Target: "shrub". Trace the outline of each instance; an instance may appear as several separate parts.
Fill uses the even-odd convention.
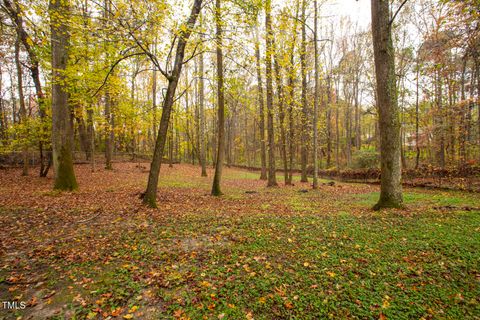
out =
[[[352,163],[353,168],[358,169],[374,168],[378,168],[379,164],[379,155],[377,151],[370,149],[361,149],[363,150],[359,150],[354,153],[352,158],[353,160],[353,165]]]

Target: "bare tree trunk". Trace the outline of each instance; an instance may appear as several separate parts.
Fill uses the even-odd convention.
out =
[[[113,130],[112,124],[113,118],[111,110],[111,106],[112,102],[109,88],[107,87],[104,99],[105,99],[104,112],[105,120],[106,124],[105,129],[105,169],[109,170],[113,169],[112,163],[113,143],[113,139],[111,139]],[[105,8],[104,15],[105,21],[108,21],[110,14],[110,0],[105,0],[104,4]]]
[[[95,170],[95,135],[94,124],[93,113],[93,109],[90,105],[87,110],[87,133],[89,137],[90,146],[91,154],[90,160],[91,170],[93,173]]]
[[[327,97],[326,118],[326,124],[327,146],[327,168],[331,168],[332,143],[332,139],[331,108],[331,76],[329,75],[327,79]]]
[[[69,107],[65,81],[65,71],[67,66],[68,56],[69,37],[68,18],[70,11],[70,3],[66,0],[51,0],[49,5],[51,25],[52,65],[53,72],[52,79],[52,135],[53,161],[55,172],[55,176],[54,189],[65,190],[73,190],[78,188],[73,166],[72,149],[72,142],[73,130],[71,118],[71,111]]]
[[[32,47],[29,40],[30,38],[23,25],[23,22],[21,8],[18,4],[18,0],[14,0],[15,8],[9,0],[3,0],[4,6],[13,23],[15,24],[17,33],[29,57],[30,65],[28,66],[35,88],[39,110],[39,114],[42,124],[45,124],[46,114],[46,110],[45,97],[43,93],[40,80],[39,59],[36,53]],[[47,158],[45,160],[43,144],[49,138],[47,133],[43,126],[41,128],[39,143],[40,161],[40,168],[39,173],[40,177],[46,177],[50,167],[52,159],[50,149],[47,153]]]
[[[91,156],[91,144],[89,140],[89,136],[87,130],[88,132],[82,113],[83,113],[82,106],[77,106],[78,110],[74,110],[74,117],[77,123],[81,150],[85,153],[86,160],[90,162]]]
[[[287,179],[285,182],[286,185],[292,185],[293,173],[294,152],[295,150],[294,148],[295,130],[293,110],[295,105],[295,71],[294,67],[295,59],[295,47],[297,34],[298,18],[300,2],[296,0],[295,20],[294,20],[292,33],[293,37],[291,43],[289,55],[290,55],[290,59],[288,67],[288,99],[289,99],[287,108],[289,128],[288,129],[288,172]]]
[[[4,102],[3,97],[0,96],[0,139],[2,140],[6,140],[7,136],[6,135],[7,129],[8,129],[6,116],[4,106]],[[0,64],[0,92],[3,92],[3,76],[2,67]]]
[[[478,57],[475,59],[477,59],[475,63],[476,69],[477,90],[477,110],[478,114],[477,119],[477,126],[478,130],[477,135],[477,142],[480,147],[480,97],[480,64],[478,61]],[[480,161],[480,149],[478,153],[479,163]]]
[[[23,75],[22,68],[20,60],[20,38],[17,33],[15,44],[15,62],[17,74],[17,86],[19,98],[20,116],[20,120],[19,122],[26,126],[27,118],[27,114],[25,105],[25,101],[23,85]],[[23,145],[22,150],[23,165],[22,174],[24,176],[28,176],[29,165],[28,152],[28,137],[26,136],[21,137]]]
[[[319,77],[320,69],[319,71],[318,50],[318,13],[317,0],[314,0],[314,56],[315,54],[314,61],[315,87],[314,96],[314,105],[313,128],[313,160],[314,164],[313,169],[313,189],[318,189],[318,127],[317,129],[318,121],[318,112],[319,94],[320,88]]]
[[[157,137],[146,190],[143,197],[143,202],[152,207],[156,207],[156,198],[160,169],[167,137],[167,133],[170,121],[170,116],[174,100],[175,93],[178,83],[184,61],[185,48],[194,26],[201,9],[202,0],[195,0],[193,6],[192,10],[188,19],[185,30],[180,31],[180,33],[175,56],[175,60],[173,68],[167,79],[168,81],[168,85],[165,98],[163,102],[162,115],[160,121],[159,129]]]
[[[268,180],[267,187],[278,186],[276,179],[275,152],[274,130],[273,115],[273,84],[272,63],[273,41],[273,35],[271,21],[271,0],[266,0],[265,5],[266,21],[265,19],[266,29],[266,85],[267,95],[266,100],[267,104],[268,148]]]
[[[307,173],[307,164],[308,156],[307,145],[308,141],[307,128],[308,126],[307,121],[308,117],[307,94],[307,81],[306,58],[306,41],[307,43],[306,34],[306,0],[302,0],[302,12],[301,16],[302,26],[302,36],[300,54],[301,69],[302,83],[302,91],[301,95],[302,109],[301,124],[302,122],[301,131],[301,182],[308,182]]]
[[[153,117],[152,122],[153,141],[156,141],[157,137],[157,70],[154,64],[152,62],[153,66],[152,81],[152,113]],[[154,54],[157,54],[157,38],[155,38],[154,43]]]
[[[216,0],[215,14],[216,30],[216,49],[217,71],[217,94],[218,116],[218,132],[217,151],[215,171],[211,194],[214,196],[218,196],[222,195],[221,188],[221,181],[223,165],[225,153],[225,139],[224,135],[225,127],[224,129],[225,115],[224,81],[223,58],[223,45],[221,0]]]
[[[205,100],[204,69],[204,58],[202,48],[200,48],[199,61],[199,114],[199,134],[198,138],[199,142],[199,159],[201,166],[201,176],[206,178],[207,174],[206,167],[205,142],[205,109],[204,104]],[[200,41],[203,41],[203,33],[200,36]],[[200,24],[202,23],[202,19],[200,19]]]
[[[391,30],[389,0],[372,0],[372,27],[377,90],[380,134],[381,138],[381,190],[379,202],[374,206],[376,210],[387,207],[402,207],[403,203],[401,180],[401,170],[400,125],[395,72],[394,51]]]
[[[258,91],[259,115],[259,129],[260,133],[261,155],[261,173],[260,180],[267,180],[266,150],[265,129],[265,119],[264,102],[263,85],[261,71],[261,63],[259,43],[258,28],[257,25],[256,32],[255,48],[256,64],[257,73]]]
[[[274,68],[277,87],[278,98],[279,116],[280,127],[281,141],[280,147],[282,160],[284,169],[284,179],[286,186],[288,183],[288,166],[286,144],[285,116],[284,104],[285,100],[282,77],[279,61],[278,63],[278,52],[277,52],[274,39],[272,39],[272,43],[274,55]]]
[[[419,82],[420,72],[419,59],[417,56],[416,85],[416,94],[415,115],[415,128],[416,150],[416,156],[415,169],[418,169],[419,165],[420,154],[419,137]]]
[[[339,119],[339,108],[338,104],[336,104],[335,113],[335,132],[336,136],[335,151],[335,155],[336,169],[339,170],[340,168],[340,138]]]

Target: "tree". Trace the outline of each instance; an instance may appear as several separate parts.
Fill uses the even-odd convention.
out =
[[[198,105],[199,112],[198,131],[199,159],[201,166],[201,176],[206,178],[207,174],[206,167],[205,142],[205,102],[204,67],[204,63],[203,48],[200,43],[199,66],[199,84],[198,88],[199,92],[199,107]],[[203,42],[203,32],[200,36],[200,41]],[[200,21],[200,25],[202,25],[202,18]]]
[[[265,5],[266,21],[265,19],[266,27],[266,70],[267,112],[267,118],[268,150],[268,181],[267,186],[271,187],[273,186],[277,186],[276,176],[275,155],[275,141],[274,134],[273,111],[273,79],[272,64],[273,42],[273,34],[271,22],[271,0],[266,0]]]
[[[320,89],[319,76],[320,69],[319,71],[318,50],[318,11],[317,0],[314,0],[314,68],[315,78],[314,101],[313,129],[313,160],[314,164],[313,169],[313,189],[318,189],[318,113],[319,93]]]
[[[113,128],[114,116],[112,112],[112,99],[109,86],[107,86],[104,98],[104,113],[106,126],[105,127],[105,169],[109,170],[113,170],[112,161],[114,140],[114,133]],[[105,8],[104,14],[105,28],[109,21],[111,9],[110,8],[110,0],[105,0],[104,4]],[[107,59],[108,61],[108,50],[104,50],[106,51]]]
[[[66,0],[51,0],[49,8],[50,9],[51,29],[52,61],[52,138],[53,160],[55,175],[54,189],[63,190],[74,190],[78,187],[74,171],[72,151],[73,131],[71,117],[71,112],[68,101],[68,96],[65,71],[67,66],[68,59],[69,33],[69,20],[70,3]]]
[[[42,124],[44,124],[47,116],[46,113],[45,97],[43,91],[40,79],[40,59],[33,45],[32,38],[27,32],[24,26],[23,15],[24,15],[18,3],[18,0],[15,0],[13,4],[8,0],[3,0],[3,7],[15,26],[17,34],[28,55],[30,63],[28,67],[34,84],[37,98],[37,102],[39,106],[39,114]],[[40,168],[39,173],[40,177],[46,177],[48,173],[51,163],[51,151],[47,152],[47,159],[45,159],[44,150],[44,142],[49,138],[42,125],[41,129],[39,142],[40,162]]]
[[[167,136],[167,132],[170,121],[170,116],[174,102],[175,93],[183,66],[185,62],[184,59],[186,45],[194,27],[198,16],[200,12],[203,0],[195,0],[191,12],[187,21],[180,29],[178,37],[174,63],[172,70],[168,73],[162,70],[162,74],[166,77],[168,84],[162,108],[162,114],[159,127],[152,160],[148,179],[147,188],[143,196],[143,202],[152,207],[156,207],[156,196],[158,184],[158,179]],[[154,60],[156,67],[160,67],[158,63],[150,53],[149,57]]]
[[[378,104],[378,117],[380,133],[381,161],[381,187],[380,198],[378,202],[374,207],[375,211],[382,208],[398,208],[402,207],[403,202],[401,182],[401,158],[400,135],[400,123],[397,96],[395,69],[394,52],[391,29],[393,21],[390,20],[390,6],[388,0],[372,0],[372,29],[374,53],[376,81],[376,92]]]
[[[21,63],[20,58],[20,37],[17,32],[15,44],[15,62],[17,73],[17,85],[19,98],[20,114],[20,123],[27,127],[27,114],[25,105],[25,101],[23,83],[23,75]],[[28,146],[26,141],[26,137],[23,137],[23,163],[22,176],[28,176],[29,159],[28,158]]]
[[[258,98],[259,110],[259,128],[260,134],[261,156],[261,171],[260,180],[267,180],[266,150],[265,133],[265,120],[264,101],[263,86],[261,68],[260,47],[258,31],[258,25],[256,25],[255,42],[255,55],[256,61],[257,83]]]
[[[211,194],[214,196],[218,196],[222,195],[220,182],[222,174],[223,164],[225,153],[225,108],[223,62],[223,55],[222,48],[223,44],[222,23],[221,0],[216,0],[215,13],[216,35],[216,54],[217,76],[217,96],[218,128],[217,151],[215,167],[215,172],[213,181]]]
[[[301,122],[302,126],[301,131],[301,182],[308,182],[307,173],[308,150],[307,149],[308,140],[307,129],[308,110],[307,99],[307,76],[306,53],[306,46],[307,42],[306,35],[306,0],[302,0],[302,12],[301,16],[302,24],[302,35],[300,52],[301,74],[302,81],[301,98],[302,109]]]

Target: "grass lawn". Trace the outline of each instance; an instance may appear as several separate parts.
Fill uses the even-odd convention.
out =
[[[265,188],[266,183],[257,179],[259,174],[226,168],[223,184],[224,197],[214,198],[209,195],[213,172],[206,178],[200,177],[200,168],[186,165],[164,166],[161,171],[158,210],[144,208],[138,196],[145,184],[147,173],[133,164],[116,164],[114,172],[102,171],[91,173],[87,165],[76,167],[81,190],[71,193],[50,192],[52,178],[20,177],[20,171],[0,171],[0,221],[2,225],[0,267],[0,297],[2,301],[25,301],[27,308],[19,310],[0,310],[0,319],[65,319],[104,319],[109,317],[121,319],[462,319],[480,319],[480,198],[479,194],[416,189],[405,189],[406,210],[370,211],[378,196],[378,186],[340,183],[310,191],[310,185],[296,182],[294,187]]]

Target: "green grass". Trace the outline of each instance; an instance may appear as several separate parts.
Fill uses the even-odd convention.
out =
[[[257,194],[247,195],[238,187],[227,187],[222,202],[193,212],[182,212],[182,216],[148,216],[142,220],[134,215],[123,217],[124,223],[80,232],[89,239],[96,239],[98,245],[87,255],[66,255],[75,262],[56,254],[40,255],[35,260],[41,265],[50,265],[48,278],[61,280],[51,283],[59,292],[53,299],[69,306],[62,310],[74,318],[97,317],[103,312],[110,313],[121,309],[121,316],[127,314],[129,309],[138,305],[140,314],[135,314],[136,319],[147,318],[148,309],[152,318],[215,319],[377,319],[383,316],[389,319],[478,319],[480,315],[480,211],[438,210],[433,207],[450,205],[479,207],[480,203],[475,194],[408,189],[405,193],[405,203],[416,210],[387,210],[375,213],[368,209],[378,200],[378,192],[371,192],[372,188],[358,189],[361,185],[342,184],[342,188],[327,187],[306,193],[297,192],[304,186],[292,188],[256,189]],[[197,186],[199,179],[172,176],[162,184],[182,192],[183,188]],[[226,180],[244,177],[258,178],[256,173],[230,172]],[[253,204],[242,212],[235,211],[249,199],[267,199]],[[80,242],[60,245],[57,249],[66,253],[69,245],[77,246]],[[74,299],[80,293],[84,305]]]
[[[422,190],[412,191],[411,190],[403,193],[404,203],[407,205],[416,205],[421,204],[421,205],[450,206],[462,207],[469,206],[475,207],[479,203],[478,194],[465,193],[454,191],[420,191]],[[359,204],[368,206],[369,205],[373,206],[378,200],[379,196],[379,192],[368,193],[359,195],[353,195],[352,198],[356,199]]]

